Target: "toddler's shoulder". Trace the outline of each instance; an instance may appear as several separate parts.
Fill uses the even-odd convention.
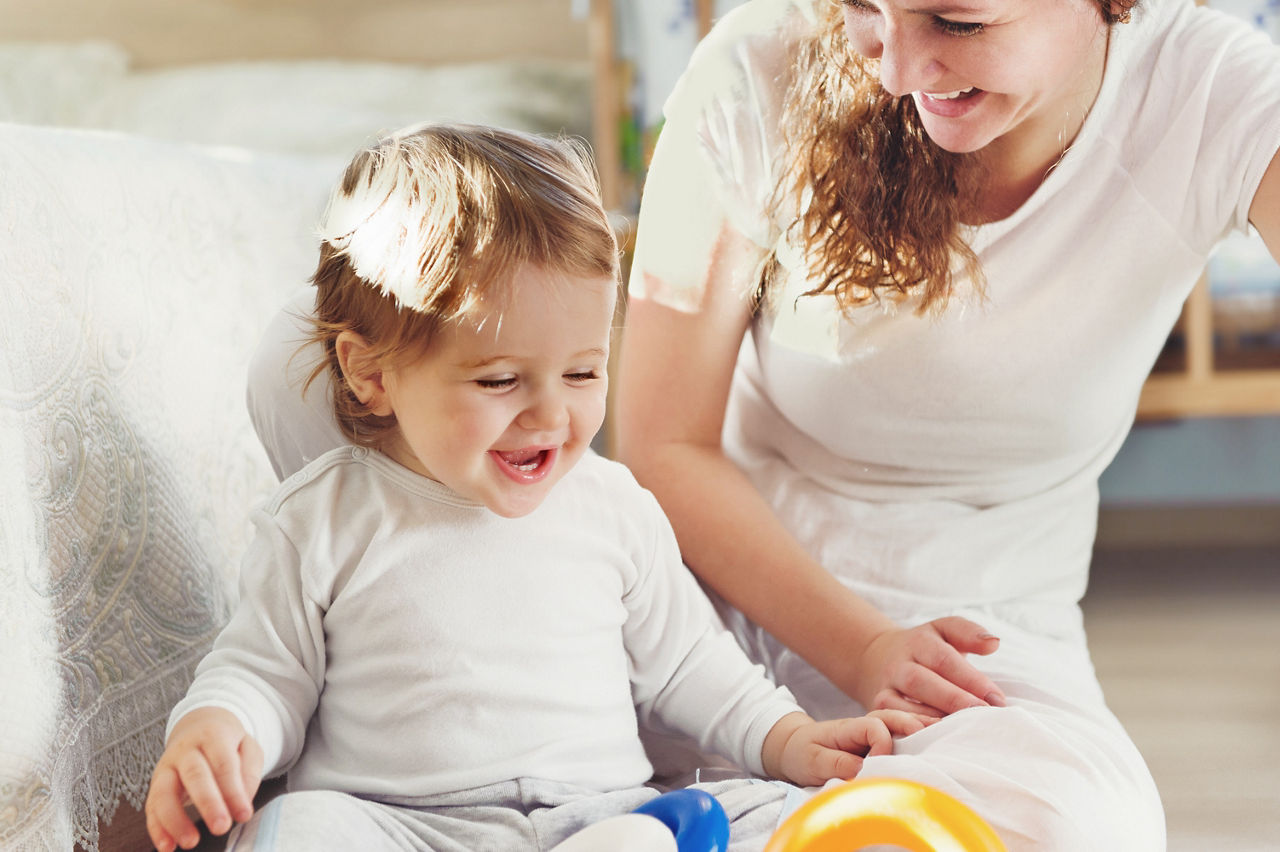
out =
[[[645,518],[661,512],[654,496],[637,481],[629,468],[622,463],[603,457],[591,450],[580,460],[573,473],[561,484],[564,490],[573,494],[573,499],[582,502],[593,511],[633,518]]]
[[[328,451],[310,462],[300,470],[280,482],[276,489],[266,502],[264,509],[270,514],[276,514],[285,508],[300,501],[307,501],[320,492],[345,491],[341,486],[371,478],[371,473],[367,462],[371,451],[358,446],[341,446]]]
[[[614,492],[620,495],[633,494],[644,491],[628,467],[621,463],[604,457],[589,449],[578,463],[573,473],[579,487],[602,493]]]
[[[367,448],[348,445],[328,451],[282,482],[261,507],[261,513],[295,542],[307,540],[317,531],[340,526],[349,530],[381,525],[391,514],[397,514],[409,498],[401,482],[408,474],[383,455]]]

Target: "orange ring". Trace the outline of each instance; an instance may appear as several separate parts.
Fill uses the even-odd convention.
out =
[[[765,852],[852,852],[874,844],[894,844],[914,852],[1007,852],[1006,847],[992,829],[970,808],[949,795],[926,785],[899,779],[878,778],[852,781],[818,794],[795,811],[780,827],[765,848]]]

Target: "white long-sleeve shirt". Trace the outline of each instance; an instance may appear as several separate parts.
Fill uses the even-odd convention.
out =
[[[257,534],[242,568],[240,606],[197,672],[188,696],[172,711],[170,725],[196,706],[221,706],[234,712],[264,749],[267,776],[289,768],[289,787],[404,796],[430,795],[522,777],[540,777],[606,791],[645,783],[653,772],[637,736],[637,714],[649,715],[758,773],[764,736],[779,718],[800,708],[745,658],[732,637],[715,623],[710,605],[680,561],[673,533],[655,501],[622,466],[589,453],[531,515],[507,520],[374,452],[347,446],[327,453],[286,481],[255,517]]]

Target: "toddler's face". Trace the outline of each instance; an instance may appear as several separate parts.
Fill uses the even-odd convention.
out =
[[[550,273],[529,265],[516,274],[509,299],[503,305],[489,304],[460,324],[442,330],[419,361],[383,373],[383,383],[399,429],[383,450],[400,464],[436,480],[504,517],[520,517],[536,509],[553,487],[583,455],[604,420],[607,383],[607,364],[616,288],[611,278],[579,278]]]

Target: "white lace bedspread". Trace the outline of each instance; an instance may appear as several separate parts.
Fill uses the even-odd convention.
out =
[[[225,155],[122,135],[0,124],[0,848],[68,851],[76,841],[96,850],[97,817],[109,816],[119,796],[140,806],[169,710],[188,685],[193,667],[227,617],[239,556],[248,539],[247,511],[275,482],[244,410],[244,379],[248,358],[265,323],[315,266],[314,228],[333,174],[331,163]]]

